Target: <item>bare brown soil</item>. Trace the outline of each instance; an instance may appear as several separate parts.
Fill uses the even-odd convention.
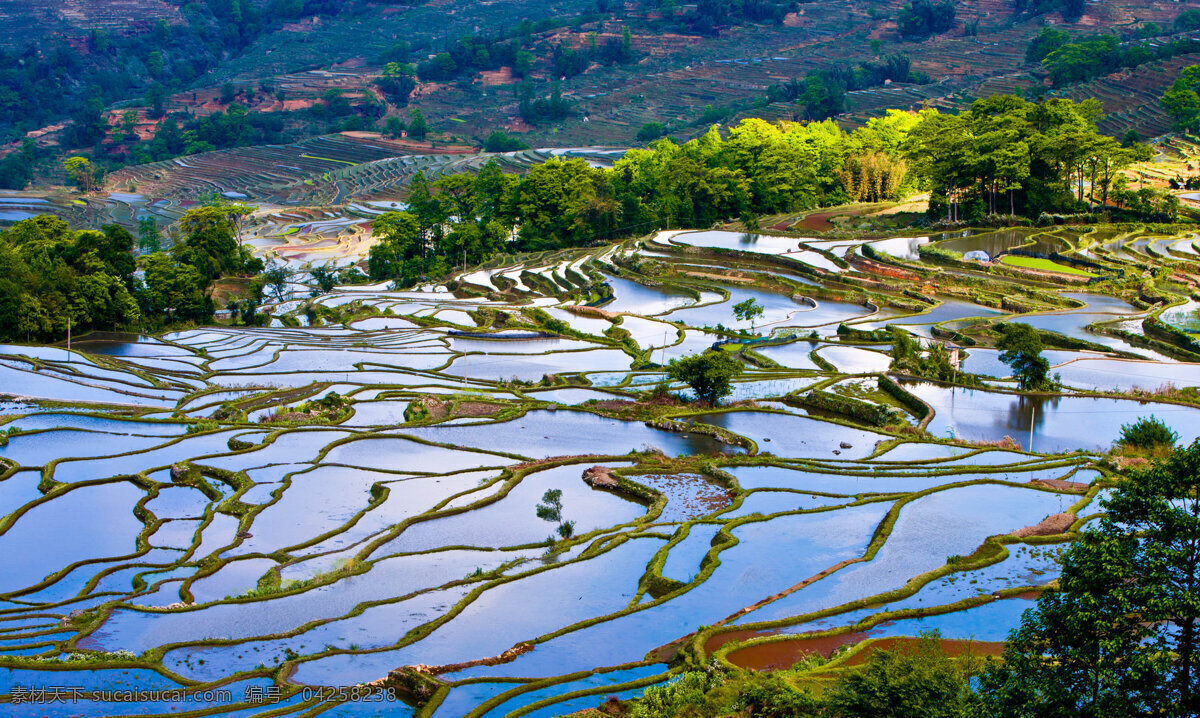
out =
[[[684,271],[683,274],[693,277],[740,283],[750,283],[754,281],[752,278],[711,273],[688,271]]]
[[[430,675],[437,675],[449,672],[457,672],[468,668],[480,666],[490,666],[510,662],[519,656],[534,650],[534,644],[526,642],[516,645],[499,655],[460,663],[435,666],[420,664],[409,666],[413,671]]]
[[[582,475],[583,480],[590,486],[594,488],[615,488],[619,486],[619,482],[612,469],[608,467],[597,465],[585,470]]]
[[[1037,524],[1016,530],[1010,535],[1020,538],[1032,536],[1044,536],[1061,534],[1067,531],[1076,520],[1076,515],[1072,513],[1059,513],[1046,518]]]
[[[1084,492],[1089,488],[1089,484],[1081,482],[1077,482],[1066,480],[1036,480],[1029,482],[1032,484],[1046,487],[1061,491]]]

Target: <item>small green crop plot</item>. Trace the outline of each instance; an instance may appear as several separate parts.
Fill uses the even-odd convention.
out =
[[[1057,263],[1049,259],[1012,255],[1005,255],[1000,258],[1002,263],[1014,266],[1044,271],[1055,272],[1079,276],[1091,277],[1096,276],[1094,273],[1081,269]]]

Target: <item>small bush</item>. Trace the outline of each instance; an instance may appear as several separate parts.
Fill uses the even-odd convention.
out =
[[[1175,444],[1180,436],[1162,421],[1153,416],[1142,418],[1132,423],[1122,425],[1120,437],[1117,442],[1124,446],[1143,448],[1152,448],[1160,446],[1170,446]]]

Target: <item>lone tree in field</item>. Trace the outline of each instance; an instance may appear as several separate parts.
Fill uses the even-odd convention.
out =
[[[764,307],[757,303],[756,299],[752,297],[737,304],[732,307],[735,318],[741,321],[751,321],[751,331],[754,331],[754,320],[764,314]]]
[[[682,382],[690,386],[700,400],[714,406],[718,404],[720,399],[732,393],[731,379],[741,373],[742,367],[736,358],[720,350],[709,350],[703,353],[671,360],[668,365],[667,374],[670,379]]]
[[[543,495],[542,502],[537,505],[536,512],[538,518],[551,522],[558,522],[557,532],[562,539],[570,539],[574,534],[574,521],[562,521],[562,491],[558,489],[549,489]]]
[[[1014,377],[1022,391],[1046,387],[1049,370],[1049,361],[1041,354],[1043,347],[1041,337],[1032,326],[1022,323],[1009,323],[1006,328],[1002,337],[996,346],[1003,351],[999,358],[1012,369]]]

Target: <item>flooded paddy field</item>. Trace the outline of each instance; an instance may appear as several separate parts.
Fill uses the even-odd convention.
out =
[[[658,237],[649,253],[632,244],[525,258],[468,272],[462,283],[396,291],[384,285],[346,286],[312,298],[309,314],[293,299],[270,306],[274,327],[199,327],[155,336],[91,335],[64,346],[0,346],[0,622],[0,698],[24,685],[71,684],[84,694],[71,715],[143,715],[190,711],[219,716],[560,715],[668,679],[674,659],[767,668],[870,639],[900,641],[933,627],[955,641],[1001,642],[1035,592],[1057,577],[1056,551],[1074,535],[1016,533],[1060,513],[1082,518],[1102,511],[1096,495],[1115,476],[1103,459],[1126,422],[1155,414],[1189,441],[1200,435],[1200,408],[1154,390],[1195,386],[1196,364],[1129,334],[1106,334],[1096,323],[1132,326],[1158,311],[1077,283],[1049,288],[1041,279],[939,294],[955,273],[884,283],[864,269],[863,240],[831,241],[707,231]],[[340,217],[288,212],[255,224],[253,246],[303,266],[364,252],[362,226]],[[1015,393],[995,343],[1000,322],[1023,322],[1087,344],[1046,350],[1062,386],[1041,393]],[[666,379],[663,363],[716,346],[743,367],[721,406],[698,405],[686,385]],[[977,382],[935,380],[895,368],[889,326],[967,351],[958,371]],[[926,242],[998,253],[1035,240],[1020,232],[874,240],[874,257],[894,256],[898,273],[913,272]],[[133,686],[183,690],[176,704],[116,702],[104,696]],[[734,304],[762,306],[762,315],[738,319]],[[337,687],[354,687],[374,700],[350,701]],[[1050,238],[1045,246],[1065,251],[1073,240]],[[305,254],[284,247],[299,234]]]

